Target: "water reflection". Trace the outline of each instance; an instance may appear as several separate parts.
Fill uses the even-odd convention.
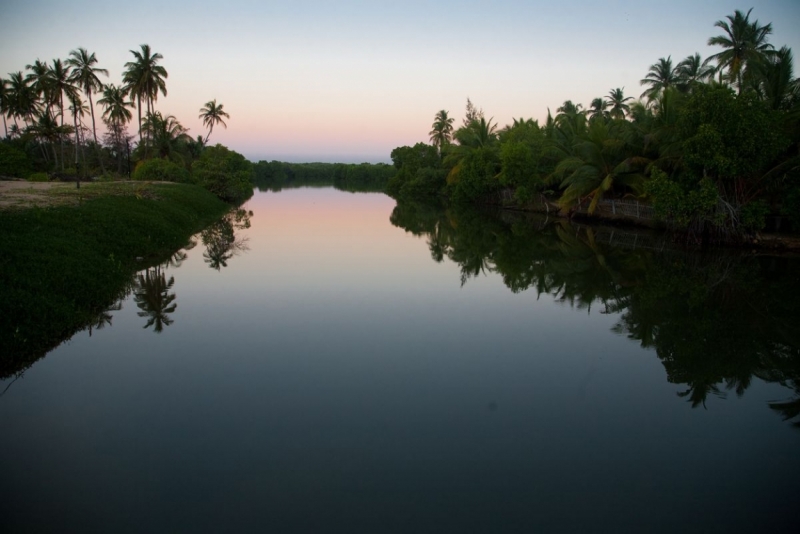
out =
[[[204,230],[201,234],[201,238],[206,250],[203,254],[204,260],[211,268],[219,271],[223,267],[227,267],[227,261],[242,252],[248,251],[247,238],[237,238],[235,230],[240,230],[250,228],[250,219],[254,212],[241,209],[237,209],[230,212],[224,217]]]
[[[136,314],[140,317],[148,317],[147,321],[143,328],[153,327],[156,333],[162,332],[164,327],[170,325],[174,322],[169,316],[177,310],[176,293],[169,293],[174,284],[174,277],[170,276],[169,281],[159,265],[136,275],[134,286],[134,300],[137,306],[141,311]]]
[[[445,256],[460,266],[462,286],[472,278],[487,272],[497,272],[511,291],[520,292],[530,289],[590,313],[592,306],[600,306],[600,313],[620,314],[613,331],[654,350],[664,367],[669,382],[686,386],[678,395],[695,407],[704,406],[709,395],[724,398],[727,394],[743,395],[755,377],[787,387],[794,395],[792,399],[772,402],[769,407],[800,428],[800,356],[800,282],[795,258],[757,256],[725,251],[703,254],[670,249],[670,244],[649,233],[612,228],[581,226],[565,220],[504,212],[500,214],[464,209],[445,209],[427,204],[399,203],[391,215],[391,224],[426,238],[433,261],[440,262]]]

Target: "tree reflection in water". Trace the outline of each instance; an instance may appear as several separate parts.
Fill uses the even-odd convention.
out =
[[[247,243],[247,238],[237,238],[234,231],[250,228],[250,219],[254,212],[241,209],[234,209],[224,217],[204,230],[201,234],[201,238],[206,250],[203,254],[204,260],[211,268],[219,271],[223,267],[227,267],[227,261],[242,252],[249,250]]]
[[[161,333],[164,327],[172,324],[173,320],[169,317],[177,308],[175,293],[169,293],[174,284],[174,277],[170,277],[168,281],[160,265],[137,274],[134,283],[134,300],[139,308],[138,316],[149,318],[143,328],[153,327],[155,332]]]
[[[793,391],[792,399],[772,401],[768,406],[800,429],[800,291],[800,261],[793,258],[767,257],[721,251],[706,254],[670,249],[669,244],[646,232],[574,224],[566,220],[509,212],[495,213],[459,207],[445,208],[401,201],[391,214],[391,223],[427,240],[432,259],[440,263],[445,256],[461,267],[461,285],[483,272],[497,272],[513,293],[533,289],[538,295],[548,294],[572,306],[590,311],[593,304],[600,304],[600,312],[620,315],[613,331],[654,350],[664,366],[669,382],[686,386],[677,396],[688,399],[692,407],[704,406],[709,395],[724,398],[730,391],[741,397],[756,378],[781,385]]]

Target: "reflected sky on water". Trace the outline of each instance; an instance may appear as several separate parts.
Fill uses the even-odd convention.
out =
[[[0,397],[1,513],[12,531],[111,532],[290,531],[394,532],[673,531],[790,532],[799,519],[796,503],[800,488],[800,432],[768,403],[796,398],[797,335],[779,323],[797,309],[777,309],[774,301],[797,290],[798,262],[771,266],[749,260],[707,259],[643,249],[614,249],[602,243],[601,231],[531,220],[400,205],[382,194],[354,194],[328,189],[287,189],[277,193],[257,193],[245,206],[250,224],[197,236],[182,261],[153,269],[151,284],[170,310],[157,332],[132,291],[104,328],[82,332],[35,364]],[[220,263],[208,259],[235,241],[246,245]],[[691,278],[700,264],[710,271],[705,279]],[[721,317],[739,333],[709,323]],[[762,281],[740,290],[739,279]],[[701,329],[679,322],[696,317]]]

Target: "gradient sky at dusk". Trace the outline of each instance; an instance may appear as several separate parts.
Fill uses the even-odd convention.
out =
[[[195,135],[206,133],[197,114],[206,101],[216,98],[231,116],[226,130],[215,131],[210,141],[223,143],[253,160],[374,162],[387,161],[392,148],[426,140],[436,111],[446,108],[460,124],[467,96],[502,126],[516,117],[543,119],[566,99],[585,104],[619,86],[628,95],[638,97],[642,91],[639,81],[659,58],[671,55],[675,63],[698,51],[704,58],[720,49],[706,46],[707,38],[722,33],[713,23],[738,9],[754,8],[750,19],[773,24],[772,44],[787,45],[800,55],[800,2],[793,0],[764,0],[741,5],[719,0],[675,0],[671,2],[566,0],[545,2],[527,1],[324,1],[262,2],[250,0],[112,3],[90,0],[3,0],[0,4],[0,77],[19,70],[38,59],[48,62],[80,46],[96,53],[102,67],[110,70],[109,82],[120,83],[124,63],[132,59],[130,51],[145,43],[165,57],[161,63],[168,71],[168,96],[158,99],[157,110],[174,115]]]

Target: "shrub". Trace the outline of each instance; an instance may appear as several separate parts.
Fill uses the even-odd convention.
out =
[[[31,163],[27,155],[23,152],[4,142],[0,142],[0,176],[8,176],[20,178],[26,177],[31,171]]]
[[[192,183],[192,179],[190,173],[183,167],[168,160],[157,158],[146,160],[138,163],[132,175],[132,180],[149,181],[163,181],[183,183]]]
[[[255,173],[253,166],[244,156],[217,143],[216,146],[206,148],[202,153],[199,160],[195,161],[192,166],[192,175],[198,183],[221,199],[230,202],[240,202],[252,196]]]

